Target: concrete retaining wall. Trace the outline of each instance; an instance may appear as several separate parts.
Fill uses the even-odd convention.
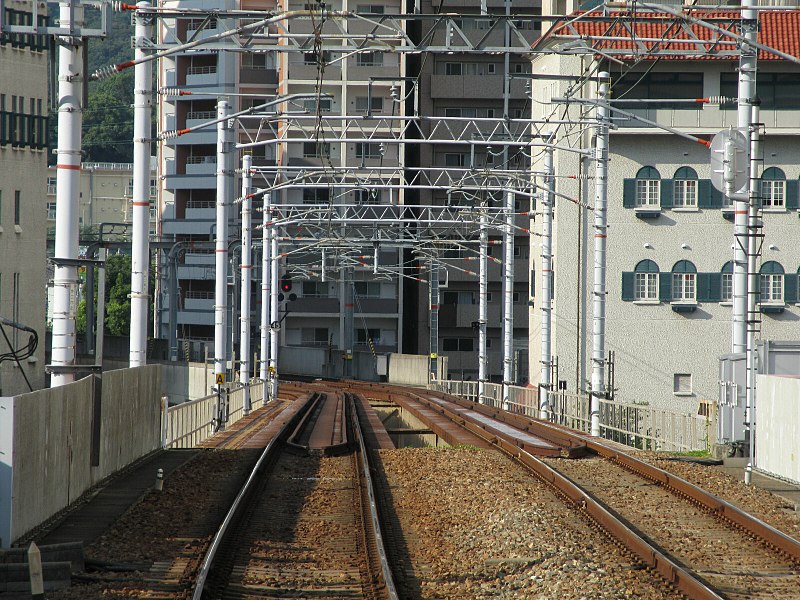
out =
[[[0,545],[6,546],[81,496],[87,489],[115,471],[159,447],[161,413],[160,408],[161,382],[159,365],[103,373],[99,414],[101,427],[94,433],[94,403],[95,376],[89,377],[66,386],[43,390],[10,398],[0,398],[0,432]],[[92,439],[96,439],[100,457],[96,465],[92,465]]]
[[[755,418],[756,425],[755,444],[755,462],[758,469],[795,482],[800,483],[800,457],[797,452],[797,442],[800,438],[800,378],[769,375],[759,375],[757,381],[757,400]]]
[[[389,356],[389,383],[407,385],[424,386],[428,386],[428,373],[430,366],[430,359],[425,355],[411,355],[392,353]],[[440,381],[443,375],[447,373],[447,357],[439,357],[438,363],[439,375]]]

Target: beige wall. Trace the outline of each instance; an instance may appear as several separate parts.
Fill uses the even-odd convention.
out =
[[[161,427],[161,372],[158,364],[104,373],[101,402],[100,451],[99,466],[91,466],[94,377],[89,377],[65,386],[3,399],[0,404],[4,419],[9,418],[13,424],[11,436],[0,426],[0,481],[7,483],[0,492],[0,535],[3,545],[7,545],[75,500],[90,487],[109,475],[159,447]]]
[[[46,222],[41,200],[45,197],[46,150],[24,146],[14,147],[10,143],[0,146],[0,267],[0,316],[19,322],[35,329],[39,337],[39,347],[31,362],[23,362],[23,369],[35,390],[44,386],[44,340],[46,275],[45,242]],[[46,52],[34,52],[27,48],[12,48],[10,43],[0,47],[0,89],[5,111],[11,111],[13,102],[21,106],[23,114],[31,114],[30,103],[34,101],[34,114],[38,110],[37,101],[41,101],[42,112],[46,114],[48,73]],[[11,395],[29,391],[18,366],[11,362],[2,362],[0,366],[0,395]],[[16,346],[23,345],[28,342],[28,334],[16,331]],[[15,197],[17,191],[20,199],[19,224],[15,223]],[[7,2],[7,7],[19,10],[25,8],[26,2]],[[0,334],[0,353],[8,352],[8,346]],[[6,334],[13,338],[15,329],[5,327]]]

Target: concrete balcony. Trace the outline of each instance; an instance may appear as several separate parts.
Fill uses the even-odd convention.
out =
[[[213,173],[209,175],[175,174],[167,174],[165,185],[166,189],[215,189],[216,185],[216,175]]]
[[[189,265],[178,265],[177,274],[179,280],[215,280],[215,270],[213,266]]]
[[[288,304],[289,311],[294,314],[301,313],[339,313],[339,298],[309,297],[302,297]]]
[[[171,219],[169,220],[165,219],[161,221],[164,235],[209,235],[214,224],[214,220],[207,220]]]
[[[197,252],[187,252],[184,256],[184,260],[186,265],[194,265],[215,266],[215,254],[212,252],[203,253]]]
[[[214,308],[214,298],[212,292],[211,297],[186,297],[184,300],[184,309],[194,311],[213,312]]]
[[[209,326],[214,324],[214,313],[213,309],[210,311],[201,311],[187,310],[179,310],[177,314],[177,323],[183,325],[205,325]]]
[[[187,207],[185,211],[185,219],[188,220],[198,221],[203,220],[210,222],[215,222],[216,218],[216,210],[214,207],[202,208],[193,208]]]
[[[619,107],[626,111],[658,123],[682,130],[715,133],[724,129],[737,126],[737,111],[733,109],[721,109],[715,106],[706,106],[701,109],[681,109],[661,108],[631,109],[627,105]],[[761,110],[760,119],[770,131],[778,130],[793,131],[800,127],[800,111],[790,110]],[[639,129],[652,133],[657,130],[634,119],[626,120],[622,117],[615,117],[615,122],[620,128],[617,133]]]
[[[430,75],[430,82],[431,98],[476,99],[488,99],[495,100],[502,97],[503,89],[503,76],[499,74],[493,75]],[[511,100],[522,100],[526,98],[524,81],[517,79],[511,79]]]
[[[219,75],[216,66],[204,66],[202,67],[190,67],[186,73],[186,87],[215,87],[219,85]]]
[[[216,175],[216,156],[191,156],[187,158],[185,166],[186,170],[186,175]]]

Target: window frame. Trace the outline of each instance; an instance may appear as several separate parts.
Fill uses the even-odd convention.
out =
[[[695,171],[689,167],[682,167],[677,170],[673,179],[673,209],[688,211],[694,211],[698,210],[698,198],[699,180]]]
[[[670,300],[672,304],[697,304],[698,281],[696,266],[691,261],[685,260],[681,260],[674,265],[671,271],[671,280]]]
[[[659,292],[659,281],[660,273],[657,265],[653,260],[645,259],[638,262],[634,269],[633,296],[633,301],[639,303],[660,303]],[[639,292],[647,292],[644,294]]]
[[[660,196],[661,188],[661,179],[657,170],[653,167],[649,166],[644,166],[637,172],[635,180],[635,209],[642,210],[660,210],[661,206],[661,200]]]
[[[763,210],[772,211],[783,212],[787,210],[786,193],[787,193],[786,178],[784,172],[776,167],[769,167],[762,174],[759,191],[761,198],[761,206]]]

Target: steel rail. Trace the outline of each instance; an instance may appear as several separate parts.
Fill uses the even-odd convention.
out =
[[[526,450],[512,435],[498,430],[486,431],[479,427],[471,426],[469,430],[530,470],[577,506],[619,541],[630,551],[668,582],[690,597],[697,600],[722,600],[722,596],[691,572],[680,565],[658,549],[642,536],[624,519],[607,508],[591,494]],[[405,395],[415,397],[428,406],[444,414],[446,409],[437,403],[426,399],[417,394],[406,391]],[[455,422],[465,425],[464,418]]]
[[[441,392],[430,391],[429,394],[477,411],[546,439],[550,436],[558,437],[562,436],[586,447],[587,450],[617,463],[634,472],[679,494],[684,495],[711,512],[765,541],[794,559],[800,561],[800,542],[741,509],[680,477],[602,443],[597,438],[576,432],[566,427],[476,404],[464,399]]]
[[[202,600],[206,583],[217,553],[231,525],[244,505],[244,498],[251,493],[257,479],[260,475],[267,462],[277,451],[280,441],[305,413],[310,405],[311,394],[305,401],[303,407],[290,420],[286,422],[277,434],[268,444],[260,456],[247,480],[235,499],[225,517],[220,527],[215,535],[201,564],[192,595],[192,600]]]
[[[363,475],[363,481],[368,501],[374,540],[377,550],[385,592],[389,600],[400,600],[394,580],[385,546],[378,511],[377,502],[372,475],[372,461],[370,460],[363,434],[362,426],[357,414],[353,394],[345,393],[348,410],[350,414],[356,442],[361,459],[361,471]]]

